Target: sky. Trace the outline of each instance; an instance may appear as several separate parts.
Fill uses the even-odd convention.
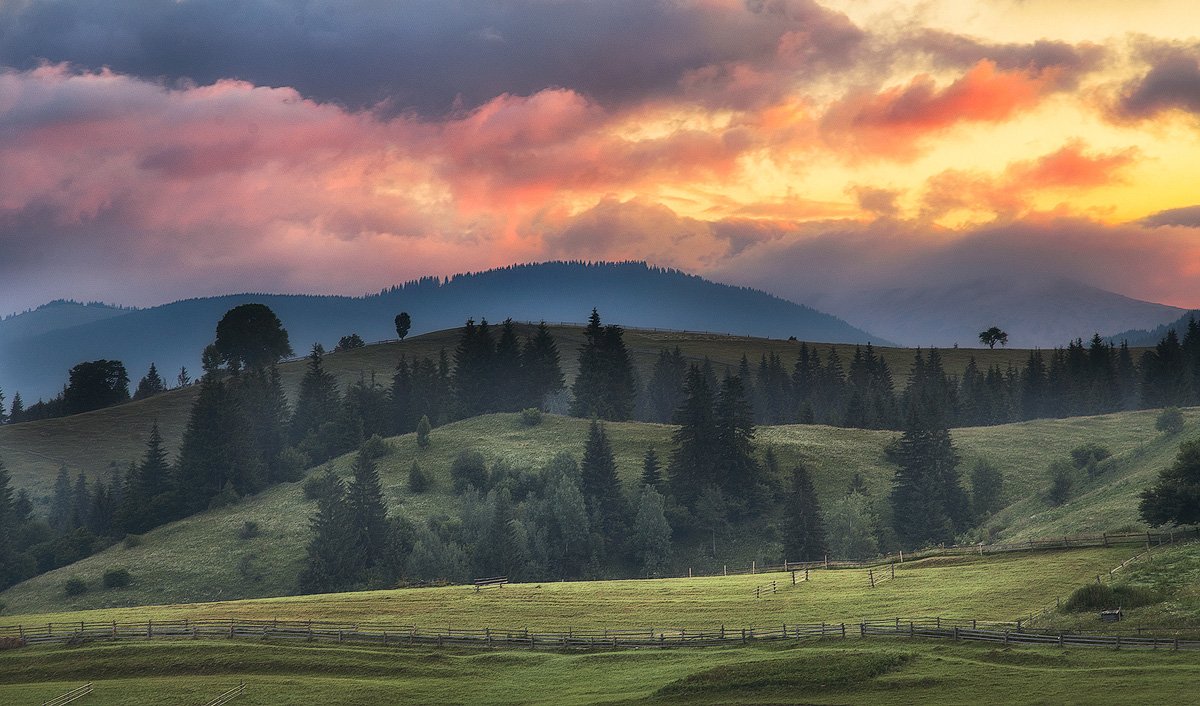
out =
[[[407,0],[0,0],[0,314],[65,297],[145,306],[191,296],[246,291],[362,294],[413,278],[553,259],[646,260],[803,301],[821,292],[1004,275],[1070,278],[1123,294],[1182,307],[1200,307],[1200,11],[1193,0],[852,0],[820,3],[807,0]]]

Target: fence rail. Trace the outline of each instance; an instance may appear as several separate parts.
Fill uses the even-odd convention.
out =
[[[247,685],[243,682],[237,686],[232,688],[221,694],[211,701],[204,706],[223,706],[237,697],[245,694]]]
[[[89,683],[71,690],[59,696],[43,702],[43,706],[63,706],[92,693],[93,689],[93,685],[90,681]]]
[[[946,639],[1014,644],[1165,649],[1200,649],[1200,641],[1175,637],[1033,632],[1023,630],[1020,621],[1013,623],[929,617],[909,619],[865,620],[857,623],[786,624],[748,628],[720,627],[700,629],[670,628],[568,630],[564,632],[531,632],[526,629],[499,629],[419,628],[411,625],[345,624],[311,621],[239,620],[211,620],[134,623],[52,623],[42,626],[12,626],[0,628],[0,632],[18,635],[23,645],[76,643],[90,640],[209,639],[215,638],[281,641],[359,643],[397,645],[502,647],[537,649],[606,649],[652,647],[667,648],[720,646],[764,641],[883,636]]]

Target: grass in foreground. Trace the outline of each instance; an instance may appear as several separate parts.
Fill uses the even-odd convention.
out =
[[[696,578],[514,584],[477,593],[467,586],[358,592],[192,604],[182,604],[8,616],[0,620],[3,624],[114,620],[124,622],[179,619],[230,618],[317,620],[344,622],[379,622],[430,627],[555,630],[570,628],[659,628],[764,627],[785,623],[855,622],[863,618],[939,616],[996,621],[1011,621],[1052,604],[1078,586],[1115,566],[1134,552],[1128,547],[1009,554],[983,557],[937,558],[897,565],[896,578],[870,588],[866,570],[811,571],[809,581],[793,586],[788,573]],[[768,585],[775,580],[779,592],[755,598],[755,587]]]
[[[38,703],[90,680],[96,685],[88,704],[202,703],[244,680],[248,693],[235,702],[249,706],[273,704],[478,703],[590,704],[595,703],[845,703],[849,701],[889,704],[1032,703],[1186,703],[1194,698],[1194,685],[1200,677],[1200,654],[1189,653],[1038,649],[998,649],[990,646],[893,640],[849,641],[695,650],[646,650],[597,653],[553,653],[510,651],[438,651],[347,646],[307,646],[230,642],[150,642],[139,644],[90,644],[79,647],[28,648],[0,653],[0,703]]]

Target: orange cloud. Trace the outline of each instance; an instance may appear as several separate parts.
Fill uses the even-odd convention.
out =
[[[964,122],[1002,122],[1015,116],[1019,111],[1036,105],[1054,84],[1053,70],[1043,70],[1035,75],[1023,70],[1002,71],[991,60],[981,60],[964,75],[946,87],[940,89],[932,77],[924,75],[915,76],[907,86],[898,86],[878,92],[857,90],[830,106],[821,120],[822,133],[834,146],[860,158],[883,157],[898,159],[914,159],[922,139]]]

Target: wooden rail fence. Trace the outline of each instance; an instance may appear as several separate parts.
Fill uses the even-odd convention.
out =
[[[237,697],[245,694],[247,685],[243,682],[237,686],[230,689],[208,702],[205,706],[223,706]]]
[[[189,620],[149,623],[52,623],[42,626],[11,626],[0,628],[0,634],[17,634],[24,645],[75,643],[90,640],[116,640],[241,638],[265,641],[310,641],[396,645],[503,647],[537,649],[586,649],[706,647],[764,641],[883,636],[933,638],[1017,644],[1166,649],[1200,649],[1200,641],[1170,637],[1032,632],[1023,629],[1020,621],[1010,623],[936,618],[864,620],[857,625],[844,623],[798,624],[781,623],[773,626],[730,629],[724,626],[703,629],[661,628],[551,632],[531,632],[527,629],[425,629],[410,625],[346,624],[312,621],[244,620]]]
[[[72,702],[93,692],[93,685],[90,681],[89,683],[71,690],[55,698],[43,702],[43,706],[62,706]]]

